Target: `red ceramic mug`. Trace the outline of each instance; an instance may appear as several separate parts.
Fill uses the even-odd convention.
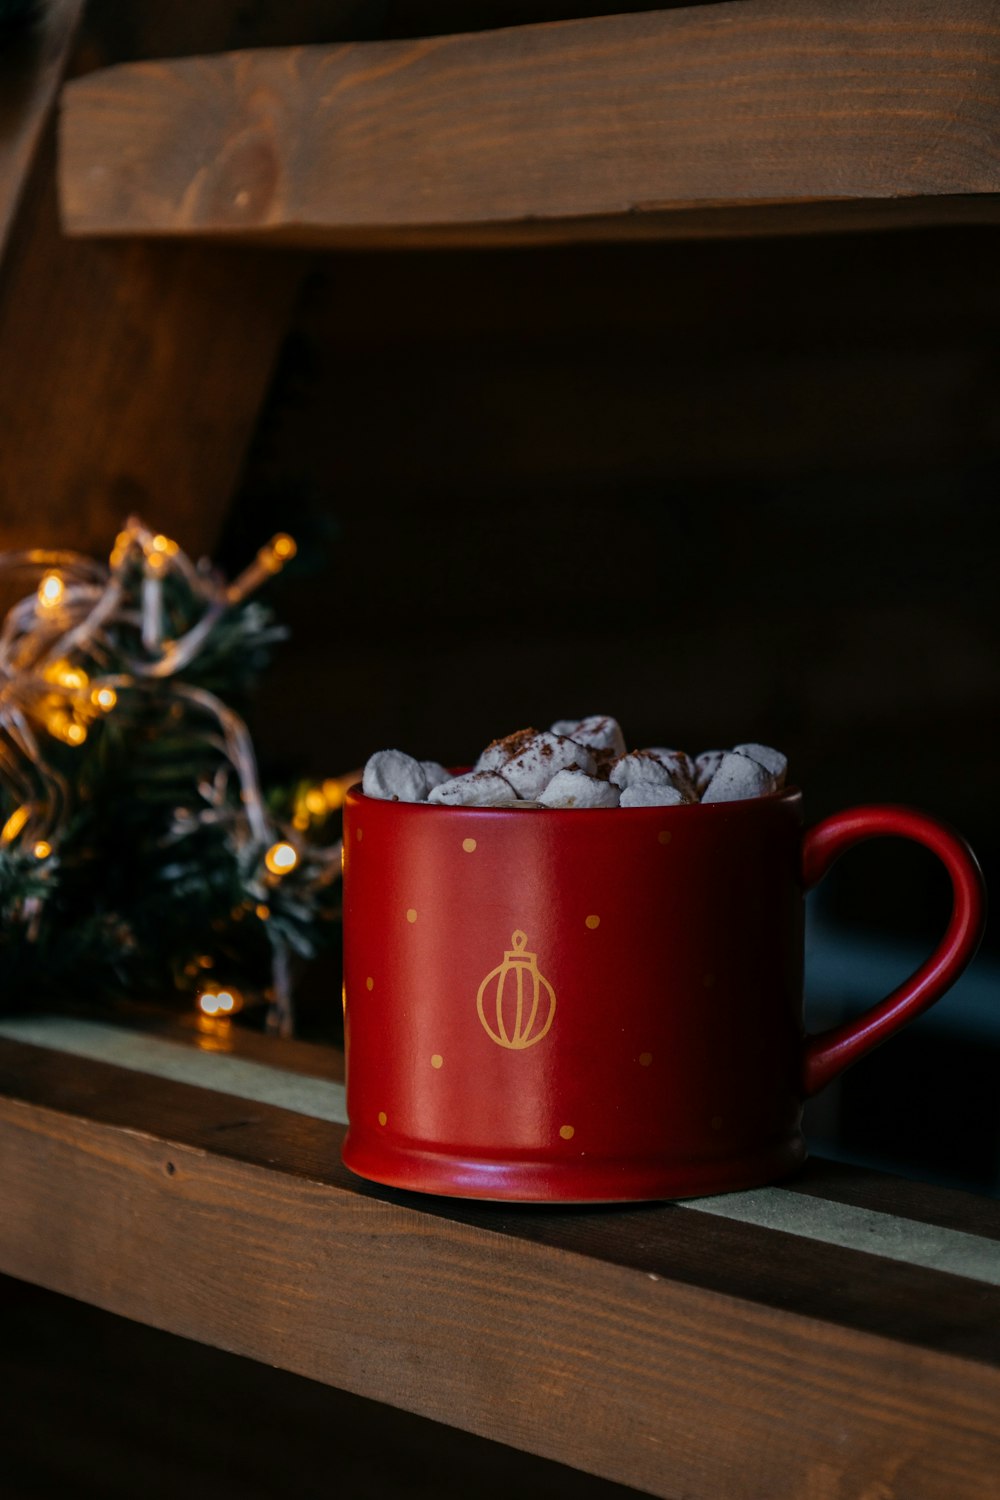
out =
[[[793,790],[749,801],[663,808],[564,810],[452,808],[369,799],[356,788],[347,797],[345,820],[345,1028],[349,1120],[343,1160],[354,1172],[385,1184],[429,1192],[499,1200],[589,1202],[671,1198],[746,1188],[782,1178],[803,1161],[802,1101],[941,996],[971,959],[981,936],[986,898],[977,861],[959,835],[928,815],[900,807],[871,805],[836,814],[803,834],[800,793]],[[856,1020],[811,1038],[803,1031],[803,897],[845,849],[881,834],[911,838],[937,854],[953,882],[954,908],[947,931],[932,957],[888,998]]]

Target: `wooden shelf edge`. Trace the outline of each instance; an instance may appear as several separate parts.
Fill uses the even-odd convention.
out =
[[[976,1496],[1000,1464],[1000,1368],[802,1314],[790,1281],[786,1306],[767,1305],[697,1285],[618,1254],[624,1242],[660,1231],[665,1259],[677,1228],[702,1217],[662,1207],[583,1216],[436,1203],[365,1186],[338,1167],[341,1127],[277,1109],[8,1041],[0,1043],[0,1270],[139,1321],[340,1387],[665,1497],[805,1493],[820,1467],[853,1494],[894,1477],[912,1500]],[[704,1254],[721,1230],[709,1223]]]
[[[961,220],[996,222],[1000,177],[1000,0],[968,0],[931,11],[918,0],[733,0],[708,7],[623,15],[421,40],[244,52],[114,68],[76,80],[63,91],[61,197],[64,226],[71,235],[177,235],[268,240],[280,244],[536,243],[548,239],[786,232]]]

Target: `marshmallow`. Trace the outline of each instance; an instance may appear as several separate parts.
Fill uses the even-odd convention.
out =
[[[419,762],[412,757],[398,750],[385,750],[374,753],[365,764],[362,782],[362,791],[369,797],[388,800],[410,802],[420,802],[426,799],[428,788],[427,777]]]
[[[569,739],[546,732],[522,731],[488,747],[476,769],[488,769],[501,773],[510,784],[519,798],[537,800],[558,771],[576,768],[592,776],[597,770],[595,759],[586,748]],[[498,764],[494,763],[502,754],[506,757]],[[485,757],[491,763],[482,766]]]
[[[439,805],[546,809],[669,806],[695,802],[717,803],[755,798],[780,790],[786,780],[787,758],[777,749],[756,743],[737,744],[732,750],[710,749],[693,758],[681,750],[660,746],[625,753],[621,728],[610,716],[558,720],[548,732],[527,728],[492,742],[479,757],[472,772],[457,778],[436,761],[420,762],[398,750],[379,751],[370,758],[363,772],[363,791],[370,797],[409,802],[427,801]]]
[[[788,762],[786,756],[774,748],[754,743],[735,745],[733,753],[744,756],[764,767],[774,780],[774,788],[779,789],[784,785]]]
[[[542,793],[540,800],[547,808],[612,808],[619,806],[619,793],[617,788],[604,781],[577,770],[563,770],[556,774]]]
[[[712,749],[703,752],[695,758],[695,783],[696,789],[699,794],[703,793],[717,771],[726,752],[719,749]]]
[[[661,762],[670,774],[672,782],[684,796],[685,800],[692,802],[698,800],[696,785],[696,772],[694,764],[685,751],[660,747],[650,747],[646,753],[653,756]]]
[[[726,752],[723,756],[720,764],[702,796],[702,803],[716,803],[748,799],[766,795],[776,789],[775,778],[759,763],[742,754]]]
[[[651,751],[641,750],[629,753],[616,760],[610,771],[609,781],[623,790],[640,781],[663,786],[674,785],[670,772],[660,759]]]
[[[686,799],[681,791],[669,784],[657,784],[647,780],[637,780],[628,785],[622,793],[620,803],[621,808],[682,805],[686,804]]]
[[[425,774],[430,791],[452,779],[450,772],[439,763],[435,761],[421,761],[420,765]]]
[[[513,802],[516,794],[507,780],[494,772],[471,772],[448,780],[434,788],[427,799],[428,803],[446,806],[495,806]]]
[[[487,771],[498,771],[524,747],[530,743],[539,732],[533,728],[529,727],[493,741],[485,748],[478,758],[473,768],[474,772]]]
[[[558,721],[551,726],[550,733],[571,739],[593,752],[598,761],[605,757],[617,758],[625,753],[626,747],[624,736],[617,721],[609,716],[592,715],[580,720],[568,720]]]

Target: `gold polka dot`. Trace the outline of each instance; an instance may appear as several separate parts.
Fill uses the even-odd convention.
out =
[[[466,838],[462,844],[463,851],[470,853],[475,851],[477,847],[477,841],[472,838]]]
[[[715,1130],[720,1130],[723,1124],[723,1120],[721,1116],[713,1116],[711,1120],[711,1127]]]
[[[567,1140],[572,1139],[575,1133],[574,1127],[570,1125],[562,1125],[559,1132],[562,1139]]]
[[[666,830],[661,830],[658,834],[658,842],[662,845],[666,845],[671,841],[672,835],[670,831]]]
[[[406,911],[406,920],[411,924],[415,923],[417,919],[417,913],[416,909],[411,908]]]
[[[434,1053],[431,1057],[430,1061],[433,1068],[440,1069],[443,1064],[443,1057],[439,1054]]]
[[[381,1126],[385,1126],[387,1122],[387,1113],[383,1111],[378,1114],[378,1122]]]
[[[592,930],[597,928],[600,924],[600,917],[597,915],[588,915],[585,920],[585,924],[587,928]]]
[[[366,979],[366,987],[369,992],[373,991],[374,985],[374,980],[371,976]]]
[[[706,973],[703,977],[703,985],[707,988],[711,988],[715,982],[715,975],[712,973]]]
[[[359,843],[363,838],[363,829],[360,827],[356,829],[356,839]]]
[[[653,1059],[652,1053],[648,1052],[644,1052],[639,1055],[639,1062],[641,1066],[648,1067],[651,1063]]]

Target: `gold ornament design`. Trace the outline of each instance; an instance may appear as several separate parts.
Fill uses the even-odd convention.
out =
[[[540,974],[537,965],[537,953],[526,951],[527,935],[518,929],[512,935],[512,949],[505,951],[504,962],[488,974],[481,984],[477,996],[478,1014],[486,1032],[495,1043],[510,1050],[523,1050],[540,1042],[551,1029],[556,1009],[556,996],[552,984]]]

